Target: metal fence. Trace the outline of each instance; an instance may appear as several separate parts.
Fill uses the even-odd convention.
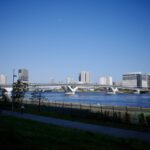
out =
[[[94,105],[88,104],[74,103],[55,101],[43,101],[45,100],[39,102],[38,100],[24,100],[23,103],[26,104],[37,105],[44,108],[41,109],[49,110],[52,109],[56,111],[67,111],[67,113],[77,113],[77,112],[82,115],[86,113],[90,113],[102,115],[107,118],[107,117],[112,118],[116,117],[117,119],[121,119],[123,122],[128,121],[131,123],[136,124],[140,123],[139,122],[139,116],[142,114],[144,114],[144,117],[150,116],[150,108],[136,107],[118,106],[110,106]],[[145,119],[145,124],[149,124],[148,123]]]

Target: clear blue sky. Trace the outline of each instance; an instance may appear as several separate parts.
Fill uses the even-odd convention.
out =
[[[13,68],[17,69],[22,68],[26,68],[29,70],[30,78],[30,82],[48,82],[52,76],[56,80],[64,80],[69,76],[77,80],[79,72],[83,70],[91,72],[92,76],[92,81],[97,81],[100,76],[111,75],[114,80],[121,80],[121,75],[129,72],[140,71],[146,73],[150,73],[150,1],[148,0],[0,0],[0,72],[8,76],[8,81],[12,82],[12,72]]]

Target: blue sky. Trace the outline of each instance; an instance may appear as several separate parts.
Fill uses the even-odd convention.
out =
[[[17,69],[22,68],[26,68],[29,70],[30,78],[30,82],[49,82],[51,77],[57,80],[64,80],[68,77],[71,77],[77,80],[80,71],[85,70],[91,72],[92,76],[92,81],[96,82],[100,76],[112,76],[115,81],[121,80],[122,74],[130,72],[139,71],[146,73],[150,73],[150,8],[150,0],[0,0],[0,53],[1,51],[0,60],[0,73],[4,74],[8,76],[8,82],[12,82],[12,72],[13,68]]]

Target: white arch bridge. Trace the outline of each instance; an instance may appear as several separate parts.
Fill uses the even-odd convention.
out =
[[[91,88],[91,90],[98,89],[100,88],[105,90],[107,94],[113,94],[120,93],[120,91],[125,90],[130,90],[137,94],[146,93],[150,92],[150,89],[146,88],[129,87],[115,86],[106,85],[92,84],[81,84],[77,83],[71,84],[53,83],[53,84],[37,83],[29,83],[29,90],[31,90],[31,91],[35,89],[42,89],[44,92],[44,90],[48,90],[54,88],[63,88],[67,95],[68,94],[75,94],[75,92],[79,89],[86,89],[90,90]],[[10,92],[11,90],[9,89],[12,89],[12,85],[10,83],[9,85],[1,86],[0,87],[5,89]]]

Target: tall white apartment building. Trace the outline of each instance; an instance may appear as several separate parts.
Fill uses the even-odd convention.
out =
[[[109,77],[100,77],[99,80],[99,84],[102,85],[108,85],[112,86],[113,85],[113,81],[111,76],[107,76]]]
[[[91,81],[91,77],[90,72],[85,71],[81,71],[83,72],[80,72],[79,77],[79,81],[82,83],[90,83]]]
[[[5,75],[1,74],[0,75],[0,85],[6,85],[7,83],[7,77]]]
[[[18,72],[18,79],[23,82],[28,83],[29,79],[28,70],[26,69],[19,69]]]

